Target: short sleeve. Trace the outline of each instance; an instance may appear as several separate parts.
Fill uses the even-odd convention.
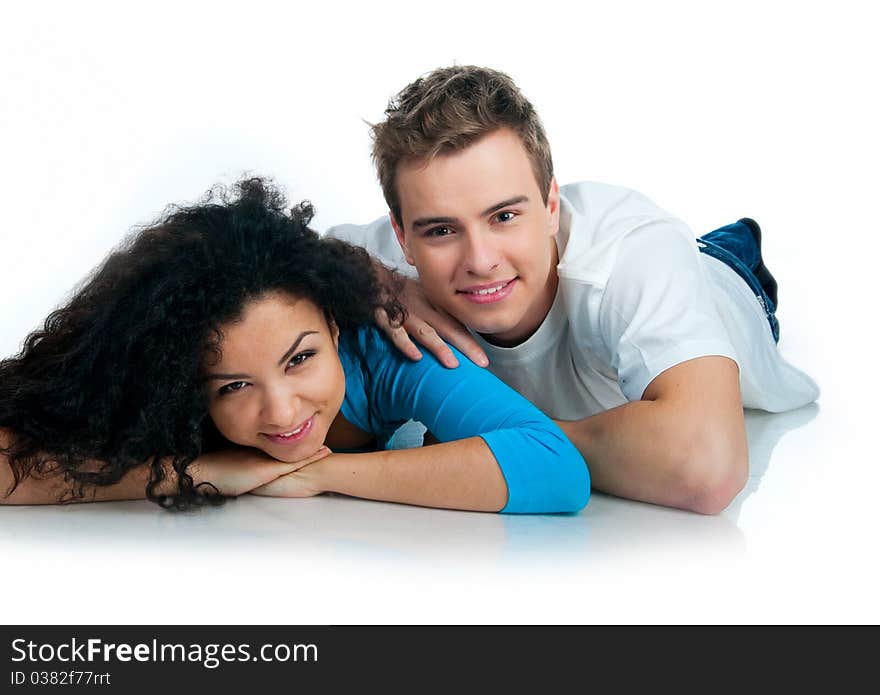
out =
[[[710,355],[721,355],[739,361],[720,316],[695,241],[687,236],[688,232],[671,223],[659,222],[636,229],[621,240],[614,266],[605,287],[599,310],[599,324],[601,336],[618,376],[620,388],[629,401],[640,400],[651,381],[664,371],[687,360]]]

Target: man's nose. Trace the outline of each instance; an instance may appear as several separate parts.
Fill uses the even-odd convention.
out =
[[[489,277],[500,262],[500,257],[491,233],[482,231],[477,231],[467,234],[465,257],[465,266],[467,271],[473,275],[481,277]]]

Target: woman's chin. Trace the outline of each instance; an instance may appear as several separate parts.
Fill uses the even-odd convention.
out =
[[[269,456],[277,460],[287,463],[295,463],[307,459],[316,454],[323,444],[323,439],[317,445],[313,442],[303,442],[297,445],[282,445],[265,444],[259,448]]]

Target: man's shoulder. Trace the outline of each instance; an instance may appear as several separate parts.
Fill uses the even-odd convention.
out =
[[[577,213],[588,215],[597,219],[612,211],[616,212],[618,216],[625,215],[653,213],[666,213],[644,194],[634,189],[625,186],[595,181],[580,181],[560,186],[560,195],[563,201]]]
[[[323,235],[328,237],[341,239],[349,242],[358,241],[365,236],[377,234],[390,234],[393,238],[393,232],[388,215],[384,215],[364,224],[359,224],[345,223],[332,226],[325,231]]]
[[[604,287],[614,266],[621,242],[635,231],[649,227],[659,229],[661,233],[678,235],[691,233],[682,222],[638,191],[626,187],[597,182],[587,181],[566,185],[559,190],[564,204],[560,231],[560,277]]]

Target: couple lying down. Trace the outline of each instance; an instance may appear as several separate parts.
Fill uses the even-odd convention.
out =
[[[148,497],[166,506],[182,507],[244,493],[301,496],[327,491],[424,505],[515,512],[580,510],[592,487],[617,496],[709,514],[720,513],[739,494],[750,472],[743,408],[783,413],[817,400],[818,386],[779,352],[778,284],[763,261],[761,227],[748,217],[696,237],[686,224],[636,191],[598,182],[557,183],[548,139],[532,104],[505,73],[476,65],[434,69],[408,85],[389,103],[384,120],[372,126],[372,155],[389,214],[367,225],[341,225],[328,230],[323,241],[307,229],[308,210],[285,213],[283,200],[264,181],[245,181],[234,199],[217,197],[175,212],[143,231],[27,342],[21,355],[0,365],[0,501],[7,503]],[[409,451],[383,450],[398,423],[411,418],[425,423],[438,444]]]
[[[393,290],[380,283],[367,252],[311,231],[308,204],[288,210],[286,200],[269,181],[248,178],[229,191],[216,187],[197,205],[174,207],[115,251],[73,297],[26,340],[20,353],[0,364],[0,503],[31,504],[147,498],[165,507],[182,509],[245,494],[301,498],[330,491],[363,498],[454,509],[521,513],[578,511],[589,501],[590,479],[584,459],[553,421],[492,374],[461,357],[458,369],[447,369],[429,354],[419,362],[406,359],[372,323],[377,310],[398,324],[405,314]],[[384,449],[396,429],[409,418],[423,422],[437,443],[414,449]]]

